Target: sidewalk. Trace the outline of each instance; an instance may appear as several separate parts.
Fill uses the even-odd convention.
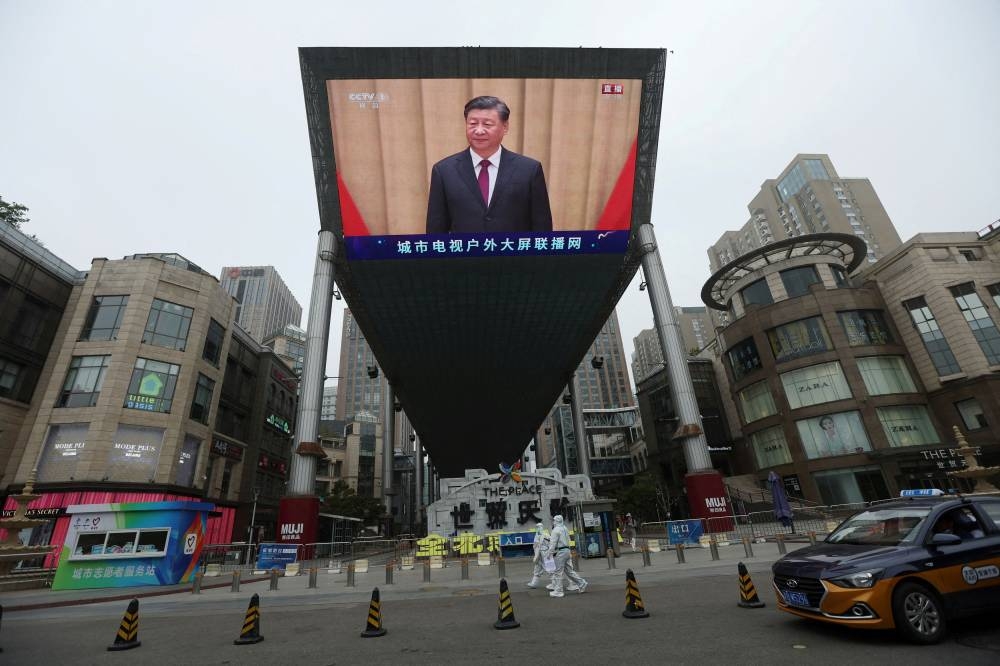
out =
[[[386,584],[384,566],[372,566],[366,574],[355,574],[355,587],[347,587],[346,567],[339,573],[327,573],[327,569],[320,569],[317,575],[317,588],[310,590],[308,570],[303,570],[302,575],[278,578],[278,590],[271,592],[268,577],[243,575],[239,594],[231,593],[231,574],[203,579],[201,595],[191,594],[192,584],[167,586],[54,591],[50,589],[24,590],[5,593],[1,603],[6,613],[154,597],[157,606],[175,606],[181,603],[205,603],[237,598],[245,604],[245,595],[255,593],[278,602],[321,597],[326,603],[351,603],[368,600],[373,587],[379,587],[383,596],[390,595],[397,598],[412,598],[429,594],[443,596],[477,593],[499,586],[499,565],[480,566],[470,559],[468,580],[462,580],[460,560],[450,559],[444,569],[432,569],[430,582],[424,582],[424,568],[422,560],[411,570],[393,570],[393,584]],[[644,567],[641,553],[632,551],[626,544],[611,570],[606,558],[580,559],[579,573],[594,587],[622,587],[626,569],[632,569],[640,581],[663,582],[674,579],[708,575],[736,575],[737,562],[744,562],[752,574],[769,576],[770,566],[780,556],[774,543],[753,544],[754,558],[746,557],[743,544],[738,543],[719,547],[720,560],[712,560],[709,549],[695,546],[684,549],[686,564],[678,563],[675,550],[650,553],[650,566]],[[512,590],[522,589],[530,577],[532,564],[529,558],[504,559],[506,577]],[[788,544],[789,552],[802,544]]]

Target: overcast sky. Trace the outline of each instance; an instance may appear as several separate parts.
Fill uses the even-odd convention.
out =
[[[996,0],[787,2],[545,2],[296,2],[88,1],[0,0],[0,195],[30,207],[28,231],[78,269],[88,269],[93,257],[117,258],[139,252],[178,252],[217,276],[222,265],[273,264],[307,310],[318,221],[297,52],[299,46],[409,46],[658,47],[669,48],[652,217],[675,305],[700,305],[699,290],[710,275],[706,250],[724,231],[739,228],[748,218],[747,203],[799,153],[828,153],[841,177],[869,177],[904,241],[923,231],[976,231],[1000,218],[1000,3]],[[638,276],[618,305],[627,355],[635,334],[653,325],[647,293],[638,291]],[[335,302],[328,375],[336,375],[343,301]]]

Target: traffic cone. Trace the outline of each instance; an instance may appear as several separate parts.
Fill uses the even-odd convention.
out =
[[[265,639],[260,633],[260,619],[259,598],[259,594],[254,594],[249,603],[239,638],[234,640],[234,645],[255,644]]]
[[[503,577],[500,581],[500,585],[498,601],[498,616],[497,620],[494,624],[494,628],[501,630],[516,628],[521,625],[515,618],[507,581]]]
[[[634,574],[632,570],[628,569],[626,575],[626,607],[622,614],[627,618],[644,618],[649,617],[649,613],[645,610]]]
[[[139,604],[137,598],[130,601],[126,610],[115,638],[114,643],[107,647],[107,651],[117,651],[130,649],[138,647],[142,644],[138,639],[138,628],[139,624],[138,609]]]
[[[373,590],[366,624],[366,628],[361,634],[362,637],[377,637],[385,635],[387,631],[382,625],[380,605],[380,595],[379,590],[376,586]]]
[[[738,568],[740,595],[740,599],[738,605],[743,608],[762,608],[766,605],[760,600],[750,575],[745,565],[740,561]]]

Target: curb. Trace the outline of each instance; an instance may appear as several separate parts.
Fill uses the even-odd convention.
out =
[[[180,588],[182,589],[160,590],[153,589],[147,592],[142,592],[103,597],[83,599],[73,599],[18,605],[4,605],[4,611],[11,612],[37,610],[82,605],[89,605],[101,603],[128,600],[139,598],[162,596],[173,594],[190,594],[190,588]],[[208,585],[204,585],[200,588],[204,590],[228,587],[232,584],[228,582]],[[267,576],[253,577],[240,581],[244,584],[269,580]]]

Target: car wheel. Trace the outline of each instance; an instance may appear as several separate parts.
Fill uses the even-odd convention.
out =
[[[925,586],[908,581],[898,587],[893,598],[893,611],[896,628],[903,637],[915,643],[930,644],[939,642],[946,634],[946,620],[944,608],[937,594]]]

